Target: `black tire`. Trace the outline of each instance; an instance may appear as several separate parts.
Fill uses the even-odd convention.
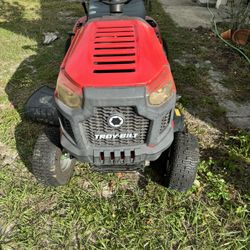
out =
[[[196,176],[197,168],[199,161],[199,151],[198,142],[196,138],[192,135],[188,133],[182,132],[175,133],[175,138],[172,147],[171,146],[169,173],[169,183],[168,188],[184,192],[191,188]]]
[[[57,186],[64,185],[68,183],[72,175],[75,163],[75,160],[69,157],[65,157],[62,151],[60,144],[60,135],[59,128],[51,128],[46,130],[43,134],[40,135],[36,143],[34,150],[32,163],[32,167],[33,173],[39,182],[47,186]]]

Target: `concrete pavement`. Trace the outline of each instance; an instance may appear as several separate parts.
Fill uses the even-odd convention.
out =
[[[211,27],[211,16],[207,8],[199,6],[199,5],[191,0],[160,0],[164,9],[179,26],[189,28],[196,28],[200,26],[207,28]],[[218,21],[218,18],[217,9],[213,8],[212,7],[212,10],[215,14]]]

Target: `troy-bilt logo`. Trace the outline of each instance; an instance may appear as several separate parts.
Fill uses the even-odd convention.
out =
[[[112,139],[133,139],[137,138],[139,134],[137,133],[118,133],[116,134],[96,134],[95,137],[96,140],[107,139],[105,140]]]
[[[108,122],[110,126],[114,128],[118,128],[122,126],[124,122],[124,119],[121,115],[117,114],[118,115],[114,115],[109,118]]]

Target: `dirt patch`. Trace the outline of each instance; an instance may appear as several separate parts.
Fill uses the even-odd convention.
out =
[[[249,134],[250,132],[250,103],[248,102],[244,104],[240,104],[234,100],[227,99],[232,95],[233,95],[232,91],[228,89],[220,83],[223,79],[224,77],[222,73],[211,68],[208,72],[208,78],[207,82],[209,83],[211,91],[213,92],[216,99],[221,107],[223,107],[226,111],[226,116],[228,119],[235,127],[246,130]]]
[[[13,164],[18,158],[18,153],[16,152],[14,152],[5,145],[4,144],[0,142],[0,169],[6,166],[9,166]]]
[[[245,130],[250,133],[250,102],[240,103],[233,99],[233,91],[225,87],[222,83],[226,75],[219,70],[219,69],[214,67],[210,60],[203,61],[198,59],[193,55],[195,61],[195,65],[194,63],[196,69],[202,71],[203,76],[205,72],[206,76],[207,74],[206,81],[211,91],[222,110],[225,110],[225,115],[228,120],[234,127]],[[175,59],[174,61],[180,65],[184,67],[190,63],[190,59],[191,55],[186,55],[184,53],[182,59]]]
[[[202,149],[213,148],[217,148],[218,146],[218,140],[219,142],[222,135],[220,131],[207,123],[192,115],[184,109],[183,112],[187,122],[187,127],[189,131],[197,136],[199,140],[200,145]]]

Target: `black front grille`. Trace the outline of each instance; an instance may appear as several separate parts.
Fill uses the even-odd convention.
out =
[[[63,127],[64,129],[73,140],[75,141],[75,137],[72,129],[70,121],[60,114],[59,115],[60,119]]]
[[[171,112],[168,113],[162,117],[161,125],[160,134],[163,133],[168,126],[170,122],[171,116]]]
[[[143,117],[138,115],[134,107],[96,107],[93,116],[84,122],[82,124],[88,140],[91,143],[98,146],[112,146],[135,145],[140,145],[146,143],[149,127],[150,121]],[[113,115],[117,115],[117,114],[122,116],[124,119],[124,124],[119,128],[112,128],[109,124],[108,119]],[[122,134],[130,134],[138,134],[137,138],[132,138],[128,136],[130,138],[120,138],[104,139],[96,138],[96,135],[105,135],[109,134],[113,135]]]

